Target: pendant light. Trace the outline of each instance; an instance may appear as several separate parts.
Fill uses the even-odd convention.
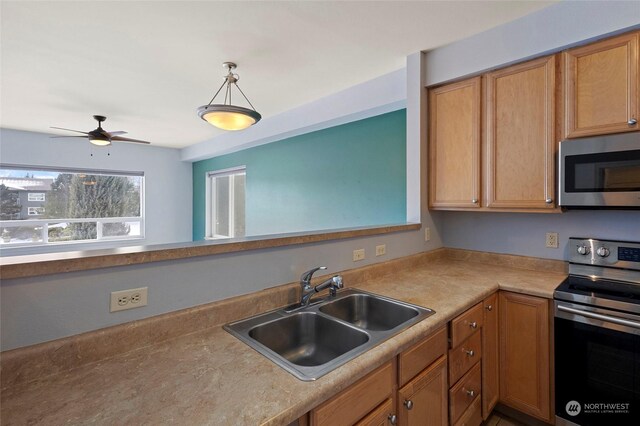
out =
[[[243,92],[236,83],[239,81],[239,76],[232,71],[238,66],[232,62],[224,62],[223,67],[228,70],[223,83],[211,100],[207,105],[202,106],[197,109],[198,114],[201,118],[214,126],[224,130],[241,130],[247,128],[261,120],[261,116],[256,110]],[[252,109],[234,105],[231,104],[232,86],[234,85],[242,95]],[[226,86],[224,104],[211,104],[225,86]]]

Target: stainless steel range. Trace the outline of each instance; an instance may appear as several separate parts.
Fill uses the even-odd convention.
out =
[[[569,243],[570,255],[569,276],[554,292],[555,306],[554,330],[555,336],[555,407],[557,425],[640,425],[640,242],[627,242],[577,238],[570,238]]]

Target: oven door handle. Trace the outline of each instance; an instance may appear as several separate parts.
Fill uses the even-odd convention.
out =
[[[591,312],[564,306],[559,304],[557,307],[558,310],[586,317],[616,324],[635,328],[640,329],[640,322],[633,321],[601,314]]]

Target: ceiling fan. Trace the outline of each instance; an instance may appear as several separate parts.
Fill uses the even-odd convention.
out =
[[[84,136],[52,136],[52,138],[86,138],[93,144],[99,146],[110,146],[113,141],[146,144],[150,144],[150,142],[146,141],[128,138],[120,136],[118,135],[126,134],[126,131],[121,131],[107,132],[101,127],[101,123],[106,120],[106,116],[94,115],[93,118],[98,121],[98,128],[89,132],[57,127],[50,127],[53,129],[65,130],[84,134]]]

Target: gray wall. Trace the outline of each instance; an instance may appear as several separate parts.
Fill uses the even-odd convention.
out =
[[[145,175],[145,239],[124,243],[94,243],[90,248],[101,248],[128,245],[144,245],[191,241],[192,228],[190,211],[192,203],[192,180],[191,163],[180,161],[180,150],[123,143],[117,143],[107,149],[95,147],[83,139],[52,139],[46,134],[5,129],[0,129],[0,162],[7,164],[16,164],[23,165],[127,171],[143,171]],[[82,245],[38,248],[37,252],[78,250],[87,248],[86,244]],[[3,256],[31,253],[36,249],[28,248],[14,248],[1,251]]]
[[[558,51],[574,44],[620,32],[627,29],[640,27],[640,1],[611,1],[563,1],[513,21],[468,38],[428,52],[426,59],[426,85],[432,85],[507,64],[548,53]]]
[[[443,245],[447,247],[496,252],[563,260],[568,258],[568,249],[567,245],[569,237],[588,237],[629,241],[640,241],[640,211],[599,211],[571,210],[561,214],[527,214],[464,212],[431,212],[443,239]],[[559,232],[559,249],[545,248],[545,236],[547,232]]]
[[[466,39],[426,53],[425,79],[427,86],[451,80],[549,52],[558,51],[570,45],[640,26],[640,1],[577,2],[563,1],[534,13]],[[444,246],[449,247],[559,259],[567,259],[567,241],[569,237],[594,237],[640,241],[640,211],[570,211],[563,214],[530,214],[463,212],[434,212],[432,216],[442,236]],[[560,244],[558,249],[545,248],[545,232],[558,232]]]
[[[299,279],[301,273],[314,266],[327,265],[329,273],[416,253],[441,246],[437,233],[432,233],[432,240],[426,244],[421,231],[406,232],[281,248],[153,263],[132,266],[2,281],[0,304],[0,350],[5,350],[37,343],[193,306],[259,290]],[[141,287],[149,286],[148,306],[109,314],[109,296],[112,291]],[[356,263],[352,262],[352,250],[365,248],[367,259]],[[386,244],[387,255],[374,257],[376,244]]]

